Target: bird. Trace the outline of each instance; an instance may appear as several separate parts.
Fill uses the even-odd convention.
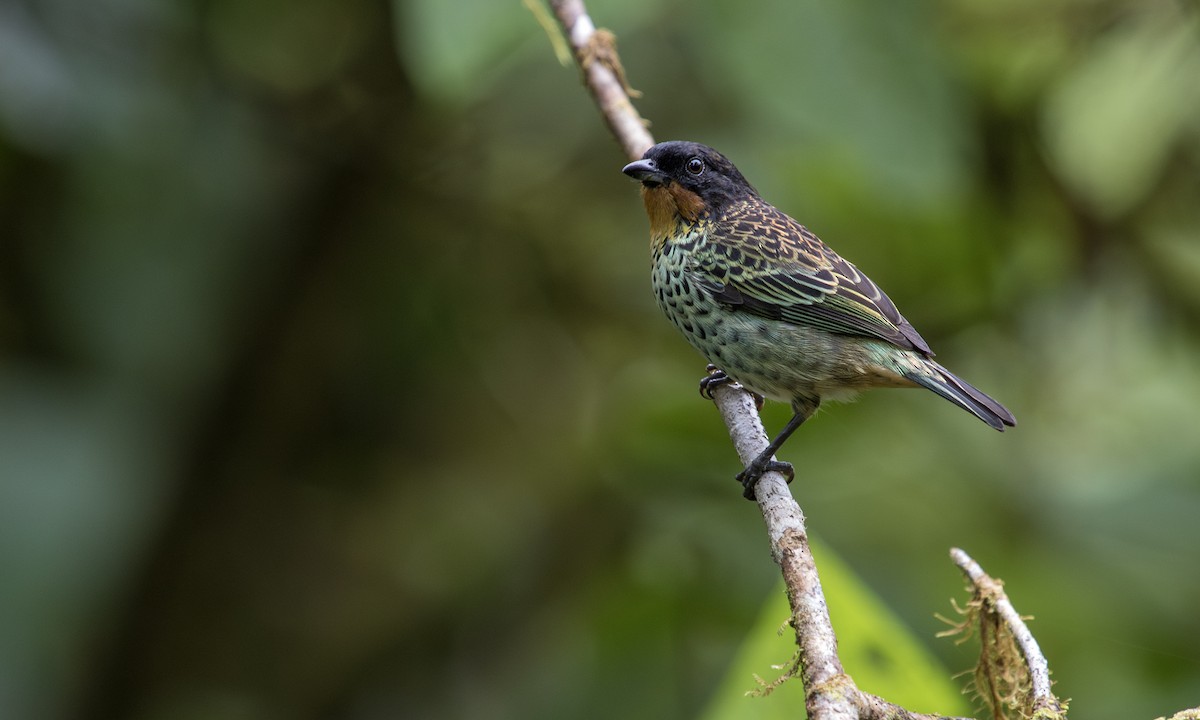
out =
[[[708,398],[717,385],[734,381],[753,393],[761,408],[763,398],[789,403],[793,414],[783,429],[737,477],[748,499],[755,499],[754,487],[765,471],[780,471],[790,483],[795,475],[793,465],[773,459],[780,447],[826,401],[849,401],[863,390],[880,387],[923,387],[954,403],[999,432],[1017,424],[1010,410],[934,361],[933,350],[880,287],[792,217],[765,201],[729,159],[709,146],[689,141],[668,141],[651,146],[640,159],[623,166],[623,173],[637,180],[649,221],[653,288],[657,303],[668,319],[711,364],[699,390]]]

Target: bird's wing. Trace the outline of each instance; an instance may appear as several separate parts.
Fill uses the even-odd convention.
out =
[[[696,248],[693,275],[718,301],[745,312],[787,322],[820,328],[833,333],[873,337],[932,356],[928,345],[876,284],[822,242],[819,238],[784,213],[760,201],[742,203],[711,226],[702,249]]]

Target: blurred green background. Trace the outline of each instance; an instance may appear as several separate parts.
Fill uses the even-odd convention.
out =
[[[699,716],[777,582],[758,515],[731,479],[739,468],[718,415],[694,390],[705,364],[659,316],[648,287],[647,226],[636,191],[574,68],[558,65],[544,31],[518,0],[205,0],[0,1],[0,718],[689,718]],[[883,391],[825,410],[785,447],[811,527],[955,672],[970,668],[975,650],[932,638],[963,584],[945,552],[959,544],[1008,584],[1079,718],[1150,718],[1200,703],[1200,8],[1185,0],[591,1],[594,19],[618,34],[626,67],[657,138],[703,140],[729,155],[768,199],[796,216],[881,284],[949,366],[1012,408],[1021,425],[1001,436],[929,393]],[[767,407],[767,428],[781,427],[787,408]]]

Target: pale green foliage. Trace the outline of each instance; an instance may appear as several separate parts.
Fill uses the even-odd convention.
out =
[[[846,670],[859,688],[916,712],[963,715],[970,709],[952,674],[932,657],[928,649],[887,607],[884,601],[868,588],[834,552],[819,545],[813,549],[825,595],[837,633],[839,654]],[[795,635],[787,622],[790,612],[781,583],[766,601],[703,715],[704,720],[733,720],[750,716],[762,720],[797,718],[804,710],[804,687],[797,677],[778,682],[794,661]],[[753,679],[758,678],[771,692],[763,693]]]
[[[1086,54],[1069,65],[1050,91],[1043,116],[1046,145],[1050,160],[1072,189],[1103,218],[1120,218],[1154,189],[1166,166],[1189,147],[1195,149],[1200,120],[1200,18],[1183,7],[1164,3],[1162,7],[1137,15],[1113,29]]]

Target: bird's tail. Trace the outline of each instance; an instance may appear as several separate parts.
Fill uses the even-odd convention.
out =
[[[932,391],[968,411],[996,430],[1003,431],[1006,426],[1016,426],[1016,421],[1012,413],[999,403],[932,360],[926,360],[922,370],[927,372],[912,371],[905,374],[908,379]]]

